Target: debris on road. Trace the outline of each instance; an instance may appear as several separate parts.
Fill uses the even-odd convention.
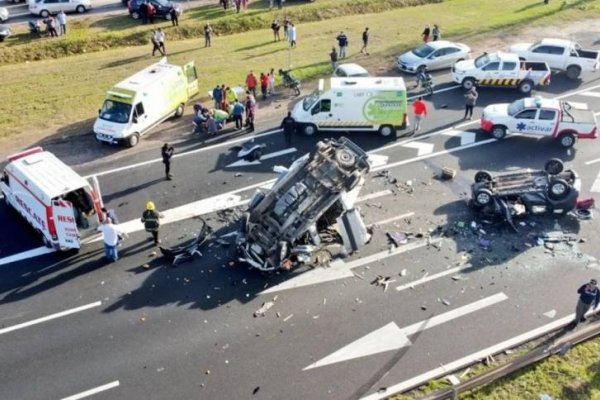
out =
[[[294,314],[291,314],[289,315],[283,319],[283,322],[286,322],[293,317]]]
[[[454,169],[447,167],[443,167],[441,171],[440,178],[443,180],[450,180],[457,176],[457,171]]]
[[[388,237],[396,247],[398,247],[403,244],[405,244],[408,242],[408,238],[406,234],[402,232],[388,232],[386,233]]]
[[[254,388],[252,394],[252,395],[256,395],[260,389],[260,386],[258,386]]]
[[[407,275],[407,269],[402,269],[400,273],[398,274],[403,277]]]
[[[258,317],[259,316],[264,317],[267,311],[274,305],[274,301],[266,301],[268,302],[264,302],[262,306],[256,311],[254,313],[254,317]]]
[[[396,282],[396,279],[391,279],[390,275],[385,277],[381,275],[378,275],[375,280],[370,283],[376,286],[382,286],[384,289],[384,294],[387,290],[389,285],[392,283]]]

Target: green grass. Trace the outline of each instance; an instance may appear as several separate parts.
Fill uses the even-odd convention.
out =
[[[419,42],[419,35],[425,23],[434,22],[440,24],[444,38],[455,38],[467,43],[497,29],[508,28],[523,24],[543,26],[561,20],[600,16],[600,2],[586,0],[570,1],[571,6],[563,7],[557,0],[545,7],[540,0],[504,0],[502,9],[493,0],[450,0],[442,3],[399,9],[382,13],[361,15],[359,25],[356,16],[347,16],[318,22],[298,24],[298,47],[290,51],[285,42],[273,43],[270,28],[214,38],[212,48],[204,49],[201,38],[172,42],[167,31],[167,47],[170,62],[181,64],[195,59],[199,74],[201,93],[205,93],[217,83],[241,84],[249,68],[259,72],[287,65],[290,54],[296,76],[304,80],[329,74],[328,53],[338,32],[343,29],[350,35],[350,60],[363,64],[375,73],[381,68],[390,69],[393,65],[393,57]],[[59,133],[89,132],[106,90],[114,83],[157,60],[150,58],[150,46],[132,46],[50,60],[0,66],[3,88],[0,92],[0,136],[8,137],[31,131],[38,132],[40,137],[59,129]],[[370,57],[358,55],[360,35],[365,26],[371,27]]]

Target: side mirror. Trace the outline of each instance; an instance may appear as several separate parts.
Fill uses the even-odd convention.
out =
[[[136,124],[138,123],[138,119],[137,116],[133,116],[132,121],[135,125]]]

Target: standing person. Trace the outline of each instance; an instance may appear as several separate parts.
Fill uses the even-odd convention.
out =
[[[277,19],[272,22],[271,27],[274,37],[274,41],[279,41],[281,40],[280,35],[280,29],[281,27]]]
[[[427,43],[429,40],[430,33],[431,31],[430,26],[431,25],[427,24],[424,29],[422,33],[422,38],[423,42]]]
[[[241,0],[234,0],[235,7],[236,9],[236,13],[239,13],[240,12],[241,4]]]
[[[248,132],[254,132],[254,123],[255,113],[256,103],[253,97],[249,95],[248,94],[246,101],[245,110],[246,108],[246,126],[248,126]]]
[[[244,10],[245,11],[246,11],[249,3],[249,0],[242,0],[242,6]]]
[[[148,22],[148,5],[145,1],[141,3],[139,7],[139,11],[142,21],[143,24],[147,24]]]
[[[152,201],[147,201],[146,208],[142,216],[141,221],[144,225],[146,232],[152,233],[152,239],[154,240],[154,244],[157,245],[160,243],[159,236],[159,230],[160,224],[159,217],[160,219],[159,212],[156,210],[155,205]]]
[[[268,91],[271,95],[275,94],[275,72],[274,68],[271,68],[269,73],[268,76]]]
[[[589,283],[582,285],[577,292],[580,296],[576,308],[575,318],[568,326],[569,329],[573,329],[581,322],[585,322],[586,320],[585,315],[593,305],[595,310],[597,308],[600,300],[600,291],[597,286],[597,282],[596,279],[591,279]]]
[[[286,16],[284,19],[283,27],[284,35],[284,39],[288,40],[288,37],[289,21]]]
[[[288,28],[288,38],[291,47],[296,47],[296,41],[297,35],[296,28],[294,24],[295,23],[290,22]]]
[[[109,209],[105,208],[107,207],[102,207],[102,209],[101,209],[103,213],[104,219],[110,218],[111,222],[116,225],[120,224],[119,223],[119,220],[115,210],[111,208]]]
[[[368,27],[366,27],[364,32],[362,34],[362,38],[363,46],[361,49],[361,53],[366,53],[364,54],[369,55],[368,51],[368,47],[369,35],[370,35]]]
[[[155,51],[158,50],[163,56],[166,55],[166,51],[164,43],[165,41],[165,37],[164,32],[160,29],[162,28],[158,28],[155,32],[154,30],[153,39],[153,43],[154,45],[152,53],[153,57],[155,55]]]
[[[464,117],[465,121],[467,119],[471,120],[472,118],[473,110],[477,100],[478,96],[477,90],[476,89],[474,85],[465,95],[466,99],[465,106],[465,113]]]
[[[165,167],[165,172],[166,180],[172,180],[173,176],[170,172],[171,163],[171,159],[174,153],[174,148],[167,143],[164,143],[163,147],[161,149],[162,162],[164,163]]]
[[[421,128],[421,123],[423,118],[427,116],[427,107],[421,95],[416,101],[414,101],[412,106],[415,120],[413,134],[417,133]]]
[[[238,99],[237,95],[234,90],[233,90],[228,86],[225,91],[225,96],[224,96],[227,103],[232,104]]]
[[[278,9],[282,9],[283,1],[284,0],[276,0],[278,8]]]
[[[205,43],[205,47],[211,47],[211,42],[213,34],[213,29],[209,22],[204,27],[204,33]]]
[[[256,96],[256,93],[257,79],[252,70],[251,70],[247,76],[246,79],[246,84],[248,91],[252,92],[253,96]]]
[[[43,21],[46,25],[46,32],[52,37],[56,37],[58,36],[56,28],[56,24],[54,18],[50,15],[45,19]]]
[[[336,66],[337,68],[338,55],[335,47],[332,47],[332,49],[330,53],[329,54],[331,62],[332,68],[335,72]]]
[[[216,109],[221,108],[221,104],[223,99],[223,94],[221,86],[217,84],[215,88],[212,91],[212,95]]]
[[[346,35],[342,30],[339,35],[335,38],[338,42],[339,50],[339,58],[343,58],[342,59],[346,57],[346,50],[349,43]]]
[[[437,41],[441,39],[441,33],[439,28],[437,24],[435,24],[433,25],[432,34],[432,39],[433,41]]]
[[[172,26],[178,26],[178,15],[177,11],[174,6],[171,6],[170,10],[169,11],[170,19],[171,17]]]
[[[67,19],[65,12],[62,10],[58,13],[57,17],[60,33],[60,35],[66,35],[67,31],[66,27]]]
[[[242,129],[243,125],[243,115],[245,110],[243,105],[236,99],[235,98],[235,102],[233,104],[232,114],[236,129]]]
[[[117,245],[118,247],[119,237],[125,236],[125,233],[120,230],[116,225],[114,225],[108,216],[97,229],[98,232],[102,232],[105,253],[105,257],[111,262],[116,262],[118,259],[118,252]]]
[[[156,11],[156,9],[155,7],[151,2],[147,2],[147,13],[149,22],[153,24]]]
[[[207,126],[208,135],[211,136],[216,136],[219,127],[217,122],[212,111],[208,113]]]
[[[292,117],[291,112],[288,112],[287,116],[282,120],[281,127],[283,131],[285,139],[286,148],[292,147],[292,136],[296,129],[296,120]]]
[[[220,0],[220,4],[221,4],[225,12],[227,11],[229,0]]]
[[[269,84],[269,80],[268,75],[265,74],[261,72],[260,77],[261,92],[263,100],[265,100],[267,97],[267,92]]]

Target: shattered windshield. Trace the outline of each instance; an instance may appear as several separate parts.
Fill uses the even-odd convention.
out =
[[[100,113],[100,118],[107,121],[119,123],[127,123],[130,117],[132,105],[118,102],[111,100],[106,100],[104,103]]]
[[[521,99],[510,104],[508,108],[508,115],[513,116],[525,108],[524,101],[525,100]]]
[[[320,93],[319,89],[317,89],[314,91],[308,96],[303,100],[303,107],[304,111],[308,111],[316,102],[319,98],[320,97]]]

